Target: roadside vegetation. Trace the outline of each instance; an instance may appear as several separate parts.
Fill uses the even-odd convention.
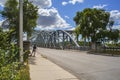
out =
[[[27,63],[28,63],[27,61],[28,57],[26,57],[24,58],[24,62],[22,65],[19,61],[19,49],[17,45],[11,42],[10,41],[10,37],[9,39],[10,35],[10,31],[4,32],[0,27],[0,80],[30,80],[29,71],[29,67]]]
[[[22,63],[20,62],[19,51],[20,49],[18,44],[19,42],[19,36],[18,38],[19,32],[19,7],[18,0],[7,0],[4,7],[3,11],[0,12],[0,13],[4,19],[4,21],[0,27],[0,80],[30,80],[29,68],[28,61],[28,52],[30,51],[24,51],[24,56],[23,54],[24,62]],[[38,10],[37,6],[34,6],[31,1],[30,3],[28,0],[23,0],[23,12],[24,16],[23,25],[24,23],[23,29],[24,33],[27,33],[27,37],[31,36],[32,33],[37,24],[36,22],[38,17]]]

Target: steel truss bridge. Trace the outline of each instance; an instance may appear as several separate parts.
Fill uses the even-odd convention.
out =
[[[76,40],[75,39],[75,35],[74,37],[73,31],[58,30],[50,31],[40,30],[42,31],[38,31],[34,32],[30,40],[31,40],[32,44],[38,44],[36,45],[40,47],[53,48],[59,49],[74,48],[79,48],[80,47]]]

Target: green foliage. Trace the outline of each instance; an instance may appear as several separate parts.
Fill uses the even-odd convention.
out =
[[[23,17],[24,21],[23,19],[24,23],[23,21],[24,28],[24,32],[27,32],[28,36],[31,36],[31,32],[32,33],[34,28],[36,27],[37,23],[36,24],[38,17],[38,10],[37,6],[34,6],[31,1],[30,3],[28,0],[24,0],[23,6],[23,10],[24,14],[23,12],[24,18]]]
[[[110,43],[105,44],[109,47],[120,47],[120,43],[118,43],[114,44]]]
[[[9,38],[10,35],[9,34],[8,35],[9,31],[8,32],[4,32],[1,28],[0,30],[0,80],[30,80],[29,74],[29,70],[28,65],[20,64],[19,59],[19,49],[16,44],[12,43],[10,43]],[[26,55],[24,60],[27,60],[28,58]]]
[[[11,47],[7,50],[6,48],[6,50],[2,49],[0,49],[0,62],[1,60],[0,65],[0,80],[15,80],[17,72],[17,70],[19,62],[17,61],[19,61],[17,57],[16,56],[17,52],[18,53],[16,50],[14,45],[12,43],[12,45],[8,47]]]
[[[83,39],[84,38],[88,38],[88,40],[91,40],[93,42],[99,41],[103,41],[107,39],[108,40],[112,40],[116,42],[117,42],[119,37],[120,31],[118,30],[114,30],[112,29],[114,22],[111,18],[109,21],[110,13],[105,11],[106,10],[98,9],[93,8],[95,9],[93,9],[87,8],[82,11],[80,12],[77,12],[75,18],[74,16],[74,20],[77,26],[75,30],[75,32],[78,36],[78,34],[82,34]],[[107,29],[108,28],[110,29]]]
[[[0,67],[0,80],[30,80],[29,68],[28,65],[24,65],[24,67],[22,63],[21,67],[19,62],[12,62],[14,63],[10,63],[4,66]]]
[[[80,41],[77,43],[81,46],[84,46],[84,41]],[[88,42],[86,42],[86,46],[89,46],[91,44]]]
[[[28,56],[29,58],[30,51],[25,51],[23,56],[24,62],[27,62],[28,60]]]
[[[96,38],[97,34],[98,32],[99,34],[100,30],[105,30],[107,25],[109,21],[109,16],[111,15],[107,12],[103,10],[99,9],[93,9],[87,8],[85,9],[81,12],[77,12],[76,16],[74,17],[74,21],[75,21],[78,26],[79,24],[80,30],[81,35],[82,33],[82,37],[92,38],[91,39],[91,41],[94,42],[98,40],[97,36]]]
[[[74,31],[75,35],[76,35],[77,41],[78,43],[78,39],[80,32],[81,34],[80,28],[81,27],[77,26]]]
[[[20,70],[18,71],[18,75],[16,75],[20,78],[15,80],[30,80],[29,68],[28,63],[26,66],[22,66]]]
[[[0,49],[5,49],[9,47],[6,47],[10,44],[11,40],[12,39],[10,39],[12,35],[11,36],[12,31],[3,31],[2,27],[1,29],[0,27]]]
[[[8,35],[5,35],[8,33],[4,32],[4,34],[2,28],[0,28],[0,49],[2,49],[6,48],[6,46],[8,43]]]
[[[16,56],[16,52],[17,52],[15,48],[13,46],[10,51],[8,49],[7,54],[5,50],[0,50],[0,62],[1,60],[0,65],[0,80],[30,80],[29,69],[28,65],[20,64],[19,59],[17,57],[19,56]]]
[[[17,62],[15,63],[7,64],[7,65],[0,68],[0,80],[20,80],[17,75],[18,74],[17,70],[18,72],[17,67],[18,69],[18,63]]]
[[[5,17],[7,22],[9,23],[9,28],[13,30],[14,30],[12,34],[14,34],[16,39],[18,39],[19,25],[19,9],[17,0],[7,0],[6,4],[5,5],[4,9],[1,13],[3,17]],[[23,31],[29,34],[28,35],[29,37],[32,33],[32,32],[36,26],[37,24],[38,14],[38,10],[37,6],[34,6],[31,1],[30,3],[28,0],[23,0],[23,18],[24,16],[23,21]]]
[[[109,38],[114,41],[117,42],[119,38],[119,35],[120,31],[119,30],[115,30],[110,32],[112,34],[109,34]]]
[[[18,31],[19,27],[19,16],[18,3],[16,0],[7,0],[4,7],[4,10],[1,12],[2,16],[6,18],[6,21],[9,25],[8,24],[10,31],[11,29],[14,30],[12,34],[11,32],[12,35],[14,33],[16,38],[18,39],[18,33],[19,29]]]

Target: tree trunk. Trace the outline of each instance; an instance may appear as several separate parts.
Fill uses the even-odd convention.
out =
[[[86,45],[86,38],[84,38],[84,48]]]
[[[92,50],[96,50],[96,43],[95,42],[91,42],[91,48]]]
[[[77,35],[77,43],[78,41],[79,35],[78,37]]]

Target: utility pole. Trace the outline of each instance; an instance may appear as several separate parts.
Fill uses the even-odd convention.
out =
[[[20,55],[19,54],[20,58],[20,62],[23,62],[23,0],[19,0],[19,46],[20,50],[19,53]]]

